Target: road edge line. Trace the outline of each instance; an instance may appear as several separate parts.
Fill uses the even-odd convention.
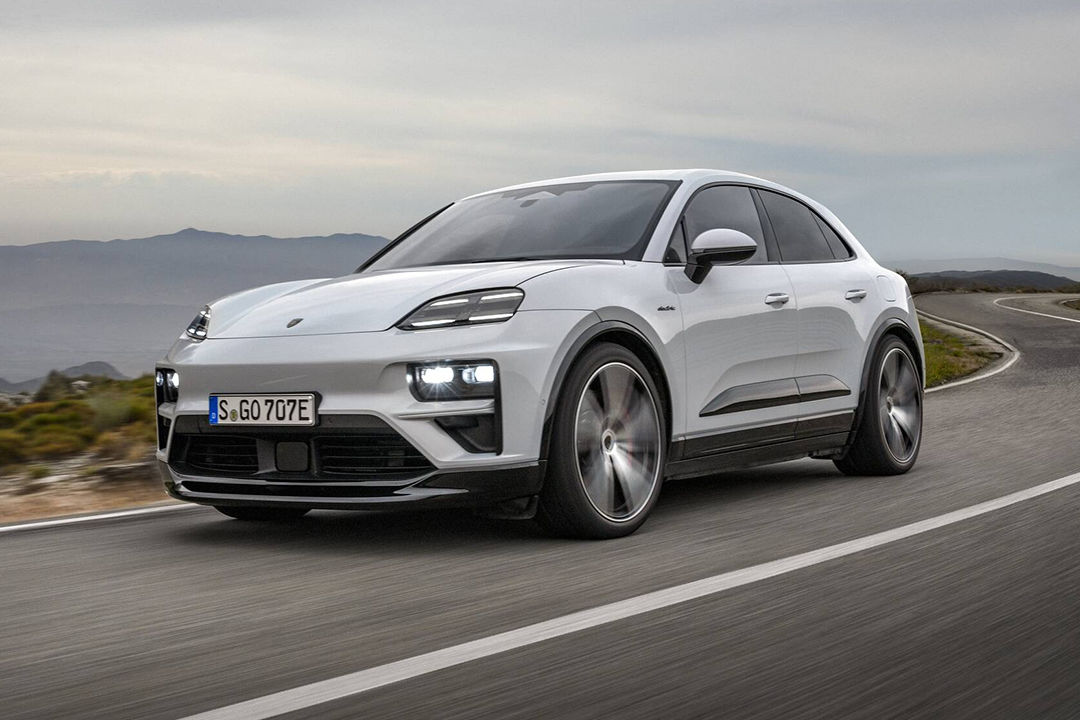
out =
[[[148,507],[114,511],[89,515],[81,515],[70,517],[61,517],[53,519],[5,525],[0,525],[0,534],[76,524],[113,519],[155,514],[193,508],[198,506],[186,503],[178,504],[158,505]]]
[[[1058,315],[1018,308],[1007,304],[1003,304],[1001,301],[1009,299],[1013,299],[1017,296],[1007,296],[994,299],[993,304],[998,307],[1017,312],[1055,319],[1068,322],[1076,323],[1080,323],[1080,319],[1063,317]],[[1061,301],[1063,302],[1069,298],[1066,298]]]
[[[924,390],[924,394],[931,393],[964,385],[991,377],[1005,371],[1019,360],[1021,353],[1017,348],[1003,339],[983,329],[917,309],[917,313],[939,323],[973,332],[989,339],[1004,348],[1011,355],[1005,362],[993,365],[988,370],[980,371],[970,376]]]

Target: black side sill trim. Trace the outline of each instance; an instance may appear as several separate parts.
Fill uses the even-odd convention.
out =
[[[726,389],[707,403],[699,413],[700,417],[724,414],[850,395],[851,391],[842,381],[830,375],[823,374],[740,385]]]
[[[694,457],[688,457],[678,461],[669,462],[665,470],[665,479],[679,479],[714,474],[722,471],[801,458],[815,452],[837,451],[843,448],[848,439],[849,432],[839,432],[759,445]]]
[[[805,402],[836,397],[851,395],[851,389],[834,376],[824,374],[819,375],[803,376],[795,378],[799,393],[799,402]]]
[[[854,410],[822,415],[805,417],[794,420],[695,437],[676,442],[670,455],[673,461],[686,460],[707,456],[759,448],[790,441],[807,440],[825,435],[846,434],[853,428]]]
[[[706,404],[699,415],[703,417],[795,403],[799,402],[799,388],[794,378],[733,386],[726,389]]]

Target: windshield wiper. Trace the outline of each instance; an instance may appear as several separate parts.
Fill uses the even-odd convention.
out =
[[[513,256],[509,257],[505,257],[481,259],[468,261],[469,264],[492,262],[509,262],[526,261],[549,260],[558,259],[553,257],[527,256]]]

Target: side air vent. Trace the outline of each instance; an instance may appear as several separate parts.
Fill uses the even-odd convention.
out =
[[[421,453],[397,433],[387,433],[317,437],[313,440],[316,462],[320,474],[326,476],[371,477],[381,477],[394,478],[415,476],[431,468],[430,464]]]

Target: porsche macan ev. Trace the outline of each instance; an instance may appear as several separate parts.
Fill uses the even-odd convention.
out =
[[[646,520],[665,480],[808,456],[832,460],[845,474],[902,474],[915,464],[921,440],[924,358],[914,306],[904,278],[878,265],[830,210],[791,189],[749,176],[710,169],[602,174],[538,182],[482,193],[448,205],[408,230],[349,276],[275,284],[238,293],[206,305],[157,367],[158,460],[168,493],[244,520],[286,520],[314,509],[469,506],[505,516],[531,517],[560,535],[605,538],[630,534]]]

